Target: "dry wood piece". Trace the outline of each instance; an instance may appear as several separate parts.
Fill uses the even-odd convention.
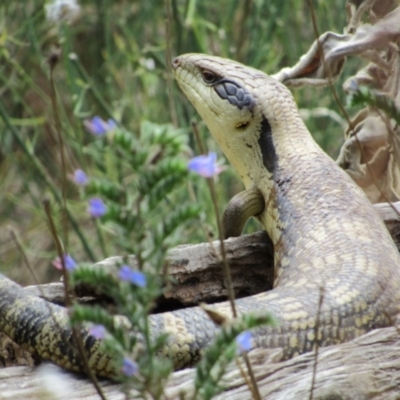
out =
[[[163,307],[170,309],[185,306],[195,305],[202,301],[210,303],[227,297],[227,292],[219,257],[219,242],[215,241],[211,245],[206,243],[194,245],[184,245],[172,248],[168,254],[168,274],[175,279],[175,284],[165,288],[164,297],[159,300]],[[234,289],[237,297],[249,296],[271,289],[273,284],[273,246],[265,232],[257,232],[257,233],[229,239],[225,242],[227,258],[231,270]],[[384,203],[373,205],[384,220],[398,248],[400,249],[400,215],[400,201],[391,205]],[[62,283],[53,283],[48,285],[32,286],[24,288],[32,295],[37,295],[58,304],[63,304],[64,292]],[[97,297],[95,291],[86,286],[76,289],[81,302],[93,301],[93,297]],[[94,268],[100,268],[113,269],[117,263],[122,261],[122,257],[111,257],[95,265]],[[128,262],[134,267],[135,260],[132,256]]]
[[[392,327],[373,331],[353,341],[330,347],[319,349],[316,378],[313,394],[313,399],[338,400],[371,399],[377,400],[398,399],[400,384],[400,335],[397,329]],[[284,362],[274,362],[279,356],[279,350],[258,349],[250,352],[249,356],[262,398],[270,400],[301,400],[309,398],[315,359],[314,353],[308,353]],[[13,367],[0,370],[0,399],[20,399],[34,400],[44,398],[44,390],[48,385],[45,372],[27,367]],[[54,366],[48,373],[47,380],[53,381],[57,378],[63,382],[63,390],[57,387],[53,388],[57,393],[57,399],[95,400],[99,399],[91,383],[73,374],[64,371]],[[226,390],[215,398],[219,399],[242,400],[252,398],[235,364],[231,364],[222,380]],[[173,373],[166,386],[166,399],[179,399],[183,392],[189,399],[193,389],[194,369],[189,369]],[[115,400],[124,399],[124,395],[119,391],[120,386],[109,381],[102,381],[101,385],[107,398]],[[58,372],[54,379],[54,371]]]
[[[172,300],[186,306],[197,304],[202,301],[211,302],[227,297],[227,292],[220,261],[219,241],[215,241],[211,244],[205,243],[194,245],[181,245],[170,250],[166,262],[168,266],[167,272],[177,283],[165,288],[164,297],[159,301],[164,303]],[[252,234],[226,240],[225,245],[228,262],[230,266],[235,293],[239,297],[252,295],[272,288],[273,278],[273,246],[266,232],[259,232]],[[64,291],[62,282],[36,286],[30,286],[23,289],[31,295],[36,295],[58,304],[63,304]],[[93,268],[104,268],[111,271],[115,270],[116,265],[122,262],[122,257],[111,257],[94,265]],[[83,301],[91,301],[97,295],[94,289],[86,286],[77,288],[78,297],[84,297]],[[127,262],[135,268],[135,259],[132,255]]]
[[[363,398],[386,399],[395,398],[400,382],[400,334],[394,327],[374,331],[353,341],[339,345],[320,349],[314,398],[333,399],[348,399]],[[165,288],[165,299],[174,299],[185,305],[207,300],[211,301],[226,295],[218,253],[219,244],[216,240],[212,245],[206,244],[178,246],[170,251],[168,257],[168,273],[175,278],[176,286]],[[308,399],[315,356],[311,352],[281,363],[277,361],[281,350],[268,350],[258,349],[249,353],[262,396],[269,399]],[[272,286],[273,272],[273,248],[265,232],[257,233],[227,240],[226,245],[228,261],[232,269],[235,292],[243,294],[266,290]],[[37,374],[37,370],[26,367],[12,367],[0,370],[0,399],[12,399],[16,398],[37,399],[42,398],[43,384],[43,374]],[[76,375],[60,371],[63,380],[72,389],[58,398],[97,399],[96,392],[87,380],[78,379]],[[400,202],[392,205],[383,204],[375,205],[400,249],[400,217],[397,213],[400,208]],[[191,392],[193,384],[193,369],[174,373],[166,387],[168,398],[179,398],[180,391]],[[235,366],[231,366],[224,379],[230,398],[241,400],[250,396],[248,390]],[[37,287],[28,287],[24,290],[62,305],[64,293],[61,282]],[[114,399],[123,399],[118,386],[107,381],[102,382],[107,397]],[[95,268],[115,269],[117,263],[122,258],[114,257],[97,264]],[[0,353],[0,357],[8,356],[14,351],[7,343],[6,353]],[[2,365],[13,365],[8,357]],[[82,293],[83,296],[93,296],[96,292]],[[0,336],[0,350],[4,341]],[[133,266],[135,261],[133,256],[130,261]],[[226,398],[224,393],[219,398]],[[31,365],[33,360],[26,361]]]

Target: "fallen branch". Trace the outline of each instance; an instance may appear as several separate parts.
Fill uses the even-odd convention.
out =
[[[321,399],[369,399],[380,400],[397,398],[400,385],[400,336],[398,331],[392,327],[373,331],[352,341],[338,345],[319,349],[318,364],[313,397]],[[256,349],[249,354],[255,376],[257,380],[261,396],[270,400],[282,400],[286,399],[301,400],[309,398],[314,362],[314,353],[308,353],[284,362],[274,362],[279,358],[280,350]],[[63,384],[63,391],[58,387],[53,387],[58,399],[97,400],[98,396],[90,382],[74,374],[65,372],[54,366],[51,371],[43,372],[27,367],[14,367],[0,370],[1,399],[34,399],[43,398],[44,388],[48,386],[48,381],[55,381],[54,373]],[[231,364],[223,378],[224,392],[215,398],[238,400],[250,398],[248,388],[235,364]],[[166,386],[166,398],[171,399],[185,398],[190,398],[193,388],[194,369],[189,369],[173,373]],[[107,398],[117,400],[126,398],[120,391],[120,386],[109,381],[102,381],[101,385]]]
[[[167,260],[168,268],[168,274],[174,279],[175,284],[165,288],[164,297],[159,300],[159,307],[166,309],[180,308],[186,306],[195,305],[202,301],[210,303],[227,298],[227,292],[223,276],[219,254],[219,244],[216,240],[212,245],[206,243],[194,245],[181,245],[170,250]],[[259,293],[271,289],[273,285],[273,246],[265,231],[230,239],[225,242],[228,263],[231,269],[232,279],[236,297],[243,297]],[[374,206],[382,217],[397,246],[400,251],[400,217],[395,210],[400,210],[400,201],[392,206],[385,203],[378,204]],[[42,291],[45,299],[58,304],[63,304],[64,292],[63,283],[51,283],[40,287],[32,286],[25,288],[30,294],[41,296]],[[82,302],[93,301],[93,297],[97,297],[97,293],[86,286],[77,288],[77,292]],[[112,257],[94,265],[95,268],[113,268],[122,261],[122,257]],[[129,261],[133,267],[136,262],[132,256]]]
[[[343,399],[368,398],[373,394],[375,399],[390,398],[400,386],[400,336],[394,327],[374,331],[355,340],[341,345],[320,349],[314,397],[333,395]],[[210,301],[223,298],[226,294],[218,253],[218,241],[211,245],[206,244],[178,246],[170,251],[168,257],[168,273],[175,278],[176,284],[165,289],[165,293],[161,303],[173,299],[181,305],[196,304],[200,301]],[[273,250],[271,242],[265,232],[258,232],[253,234],[227,240],[226,245],[227,256],[232,272],[233,282],[236,294],[249,295],[270,289],[273,281]],[[270,399],[307,398],[310,386],[314,360],[312,352],[282,363],[274,363],[279,357],[279,350],[258,350],[253,351],[250,355],[262,396]],[[34,369],[27,367],[13,367],[0,370],[1,398],[36,398],[43,377],[34,374]],[[0,335],[0,362],[5,366],[26,364],[33,365],[34,361],[30,355],[24,352],[4,335]],[[400,250],[400,218],[395,210],[400,208],[400,204],[396,203],[393,208],[387,204],[380,204],[375,207],[384,220],[398,247]],[[167,392],[169,398],[178,398],[181,390],[190,391],[192,387],[193,369],[174,373],[168,385]],[[31,294],[38,295],[58,304],[63,304],[64,290],[61,282],[45,285],[33,286],[23,289]],[[62,371],[63,378],[71,387],[76,399],[95,399],[97,395],[89,382]],[[229,393],[230,398],[248,398],[247,388],[237,370],[232,366],[225,377],[226,387],[233,390]],[[115,399],[124,398],[119,391],[119,386],[103,381],[104,391],[108,397]],[[80,288],[80,301],[94,301],[96,293],[88,287]],[[121,257],[113,257],[96,264],[94,268],[115,268]],[[129,262],[135,263],[134,256]],[[15,364],[9,361],[14,358]],[[67,396],[60,398],[72,398]]]

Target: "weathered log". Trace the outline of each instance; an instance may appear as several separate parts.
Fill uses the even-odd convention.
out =
[[[397,329],[392,327],[373,331],[353,341],[330,347],[319,349],[313,395],[313,399],[338,400],[372,399],[377,400],[398,399],[400,394],[400,335]],[[311,385],[316,358],[314,353],[308,353],[284,362],[274,362],[279,356],[280,350],[255,349],[249,355],[262,399],[283,400],[289,399],[298,400],[308,399],[310,395]],[[57,394],[56,399],[96,400],[100,399],[90,381],[55,367],[51,369],[61,374],[58,378],[51,375],[44,377],[46,373],[34,368],[26,367],[13,367],[0,370],[0,399],[38,399],[44,397],[44,389],[48,387],[49,382],[55,382],[53,389]],[[235,364],[230,364],[223,379],[225,391],[215,398],[219,399],[243,400],[251,398],[251,394]],[[193,389],[194,369],[188,369],[173,373],[166,386],[165,394],[168,399],[178,399],[184,392],[189,399]],[[124,399],[124,395],[119,391],[120,386],[109,381],[100,381],[106,398],[116,400]],[[57,381],[63,382],[62,389],[57,385]]]
[[[394,327],[375,331],[353,341],[337,346],[320,349],[314,394],[314,398],[335,399],[362,399],[367,398],[382,399],[395,398],[400,387],[400,335]],[[184,305],[195,304],[200,301],[213,301],[227,295],[221,268],[218,240],[210,244],[177,246],[168,253],[168,274],[174,277],[176,285],[166,288],[164,298],[177,300]],[[270,289],[273,281],[273,247],[264,231],[227,240],[226,245],[227,258],[231,268],[236,294],[247,295]],[[263,350],[257,349],[250,354],[262,396],[269,399],[308,398],[315,357],[312,352],[282,363],[275,363],[273,359],[279,359],[279,350]],[[0,370],[0,399],[17,398],[40,398],[39,393],[41,377],[29,367],[12,367]],[[71,385],[73,396],[68,395],[59,398],[98,399],[94,389],[88,381],[80,379],[75,375],[63,372],[63,381]],[[13,356],[22,364],[33,365],[34,361],[29,355],[20,353],[18,347],[13,348],[11,340],[0,334],[0,365],[9,366]],[[178,398],[181,390],[188,391],[192,390],[193,380],[193,369],[174,373],[167,386],[168,398]],[[230,398],[250,398],[249,392],[236,368],[232,365],[224,379]],[[386,204],[375,206],[384,220],[395,242],[400,250],[400,218],[394,209]],[[63,304],[64,290],[61,282],[52,284],[28,287],[24,289],[59,304]],[[107,396],[114,399],[123,398],[117,385],[105,381],[101,382]],[[114,268],[121,257],[114,257],[96,264],[96,268]],[[94,292],[85,292],[86,288],[81,288],[80,301],[93,301]],[[400,204],[396,202],[396,207],[400,210]],[[129,261],[134,264],[134,257]]]
[[[175,284],[165,288],[164,297],[160,299],[159,303],[170,309],[186,306],[195,305],[202,301],[210,303],[227,297],[227,291],[221,266],[221,255],[219,251],[219,241],[214,241],[211,245],[207,243],[192,245],[181,245],[170,250],[167,260],[169,275],[174,278]],[[237,297],[248,296],[271,289],[273,284],[273,245],[264,231],[252,234],[225,240],[226,256],[231,270],[233,285]],[[375,205],[376,209],[382,217],[397,246],[400,251],[400,217],[395,210],[400,210],[400,201],[391,206],[385,203]],[[31,294],[38,295],[58,304],[63,304],[64,292],[62,283],[53,283],[37,287],[31,286],[24,289]],[[111,257],[97,264],[96,268],[114,268],[117,263],[122,261],[122,257]],[[86,296],[93,296],[97,294],[86,287],[76,289],[82,301],[92,301]],[[167,300],[175,302],[168,307],[164,305]],[[135,259],[131,256],[129,263],[135,265]]]
[[[176,283],[165,288],[164,297],[160,299],[158,303],[164,303],[169,300],[177,301],[184,306],[194,305],[201,301],[212,302],[227,297],[227,292],[221,265],[221,255],[219,249],[219,242],[215,241],[211,244],[205,243],[194,245],[185,245],[177,246],[169,252],[167,261],[168,267],[167,273]],[[272,244],[265,232],[258,232],[253,234],[230,239],[226,241],[226,254],[230,267],[236,295],[241,297],[247,296],[271,289],[273,281],[273,249]],[[36,286],[29,286],[23,289],[33,295],[37,295],[57,304],[63,304],[64,294],[63,284],[60,282]],[[84,301],[88,301],[97,296],[96,291],[86,285],[76,287],[77,295]],[[117,264],[122,262],[122,257],[111,257],[94,265],[94,268],[104,268],[108,270],[113,270]],[[135,266],[135,257],[130,257],[128,261],[130,265]]]

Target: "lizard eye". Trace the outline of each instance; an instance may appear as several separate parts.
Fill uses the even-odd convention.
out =
[[[217,82],[220,78],[219,76],[212,72],[207,70],[204,70],[201,72],[204,82],[210,84]]]

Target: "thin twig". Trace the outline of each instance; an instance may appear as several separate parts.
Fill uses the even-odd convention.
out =
[[[12,227],[8,227],[11,236],[15,243],[22,256],[27,267],[43,299],[46,297],[42,289],[32,267],[31,266],[27,257],[23,249],[23,247],[15,232]],[[53,313],[53,310],[48,301],[45,301],[45,304],[54,322],[60,331],[62,330],[60,323]],[[77,337],[79,338],[73,328],[72,333],[75,341],[77,341]],[[106,400],[105,397],[102,399]],[[100,390],[102,393],[101,387]],[[98,394],[101,396],[101,393]],[[65,289],[65,284],[64,287]]]
[[[100,106],[109,118],[116,120],[116,119],[112,110],[108,105],[99,91],[90,78],[80,61],[76,53],[69,54],[69,59],[75,67],[82,80],[87,83],[93,95],[97,101]],[[122,128],[121,122],[118,122],[118,126]]]
[[[21,242],[12,226],[8,226],[7,228],[10,234],[11,238],[14,242],[22,257],[25,264],[28,269],[35,284],[38,288],[41,294],[42,298],[46,298],[43,291],[32,267],[29,262],[28,258],[25,252]]]
[[[250,390],[254,399],[257,400],[261,400],[260,393],[259,393],[257,384],[254,384],[255,381],[252,369],[248,357],[246,353],[242,354],[245,360],[250,377],[250,382],[248,379],[247,375],[243,369],[239,359],[237,357],[236,359],[236,363],[243,378]],[[250,369],[249,367],[250,364]],[[253,380],[252,378],[253,375]]]
[[[57,233],[51,213],[50,200],[46,196],[43,200],[44,209],[48,220],[49,228],[53,238],[62,267],[62,271],[64,280],[64,285],[65,303],[67,307],[71,306],[73,301],[71,293],[69,289],[69,278],[65,263],[64,254],[60,240]],[[84,369],[102,400],[107,400],[101,388],[95,375],[89,365],[87,355],[84,348],[82,338],[76,327],[72,326],[71,330],[73,338],[77,346],[79,354],[82,358]]]
[[[228,297],[231,305],[233,317],[236,318],[237,314],[235,303],[235,298],[232,281],[230,269],[227,261],[224,240],[222,223],[219,212],[215,184],[213,178],[207,178],[207,182],[209,187],[217,223],[218,229],[218,234],[220,243],[222,258],[223,269],[228,291]],[[249,385],[247,380],[245,380],[255,400],[261,400],[258,385],[256,380],[247,354],[242,354],[245,361],[252,385]],[[199,149],[202,154],[206,154],[205,146],[204,148],[198,129],[196,125],[192,124],[193,129]]]
[[[218,208],[217,194],[216,193],[215,184],[213,178],[207,178],[207,184],[208,184],[214,209],[218,230],[218,234],[221,248],[222,260],[223,267],[228,293],[229,300],[231,305],[232,311],[234,318],[238,317],[235,304],[235,298],[231,274],[229,266],[227,262],[225,247],[222,225],[220,215]]]
[[[97,218],[92,217],[92,221],[94,225],[96,232],[96,233],[98,240],[99,246],[102,252],[104,258],[108,258],[108,254],[103,235],[100,228],[99,223]]]
[[[69,279],[67,271],[65,264],[64,251],[57,233],[53,219],[51,213],[50,200],[47,196],[42,200],[45,212],[47,217],[49,228],[55,244],[58,256],[59,256],[62,267],[62,271],[64,282],[63,280],[64,285],[65,305],[68,307],[70,307],[72,303],[72,299],[70,298],[70,294],[68,290],[69,284]]]
[[[218,258],[218,257],[213,246],[213,237],[212,233],[208,230],[201,217],[200,216],[199,221],[205,238],[206,238],[207,242],[211,247],[211,249],[216,257]],[[193,186],[192,182],[188,181],[188,191],[191,202],[192,201],[195,205],[198,201]]]
[[[52,51],[52,53],[48,59],[48,63],[50,68],[50,95],[53,111],[54,113],[55,129],[60,148],[61,170],[62,175],[61,186],[62,221],[62,237],[65,248],[68,248],[68,219],[66,199],[67,181],[66,160],[64,139],[62,133],[62,129],[57,100],[57,96],[54,79],[54,71],[62,51],[57,49]]]
[[[237,316],[234,293],[231,275],[228,263],[227,263],[222,224],[218,207],[217,196],[214,183],[213,178],[207,178],[206,180],[208,185],[216,218],[219,239],[220,243],[222,259],[223,270],[227,288],[228,292],[228,296],[231,306],[233,316],[236,318]],[[204,147],[199,133],[197,129],[193,129],[195,136],[197,144],[202,154],[206,154],[205,147]]]
[[[250,377],[251,383],[251,387],[248,385],[252,393],[254,399],[257,400],[261,400],[261,396],[259,391],[258,384],[255,378],[251,364],[249,359],[248,354],[245,353],[242,355],[245,361],[248,372]]]
[[[319,353],[318,337],[320,321],[320,315],[323,301],[324,297],[324,287],[322,286],[321,285],[320,290],[317,315],[314,329],[315,343],[315,355],[313,369],[311,386],[309,400],[313,400],[313,395],[315,384],[316,376],[318,361],[318,351]]]
[[[246,20],[250,16],[253,5],[253,0],[245,0],[240,3],[237,7],[237,12],[238,18],[235,18],[235,27],[234,31],[235,35],[236,48],[237,60],[241,62],[244,58],[244,45],[249,37],[247,33]]]
[[[167,88],[169,100],[170,111],[172,123],[175,128],[178,126],[178,119],[173,95],[172,82],[172,75],[170,69],[171,64],[172,60],[171,46],[172,38],[171,28],[172,14],[171,9],[170,0],[166,0],[165,5],[166,3],[166,24],[165,29],[166,27],[166,65],[168,69],[167,75],[166,80],[167,78]]]
[[[61,197],[59,192],[56,186],[52,181],[49,176],[45,168],[41,163],[39,159],[35,156],[34,152],[30,150],[18,131],[11,122],[9,117],[0,99],[0,115],[23,151],[28,158],[33,164],[35,170],[43,181],[49,188],[56,199],[61,203]],[[81,241],[86,253],[91,261],[95,261],[94,255],[79,225],[70,211],[66,210],[71,224]]]
[[[198,129],[198,125],[197,123],[194,119],[191,123],[191,127],[194,134],[196,138],[196,142],[198,145],[200,150],[204,155],[205,153],[204,148]],[[212,235],[207,229],[204,223],[200,219],[200,223],[205,237],[210,245],[212,250],[214,254],[218,259],[218,255],[217,255],[213,246],[213,239]],[[193,188],[192,182],[189,181],[189,190],[188,188],[190,199],[196,203],[197,203],[197,200],[196,195]]]
[[[8,229],[10,235],[21,255],[25,264],[28,269],[33,280],[40,293],[41,297],[45,300],[46,296],[40,284],[32,267],[24,250],[23,246],[21,242],[13,228],[13,227],[9,226]],[[61,329],[59,322],[55,317],[53,313],[53,310],[48,301],[44,301],[49,312],[57,326]]]

